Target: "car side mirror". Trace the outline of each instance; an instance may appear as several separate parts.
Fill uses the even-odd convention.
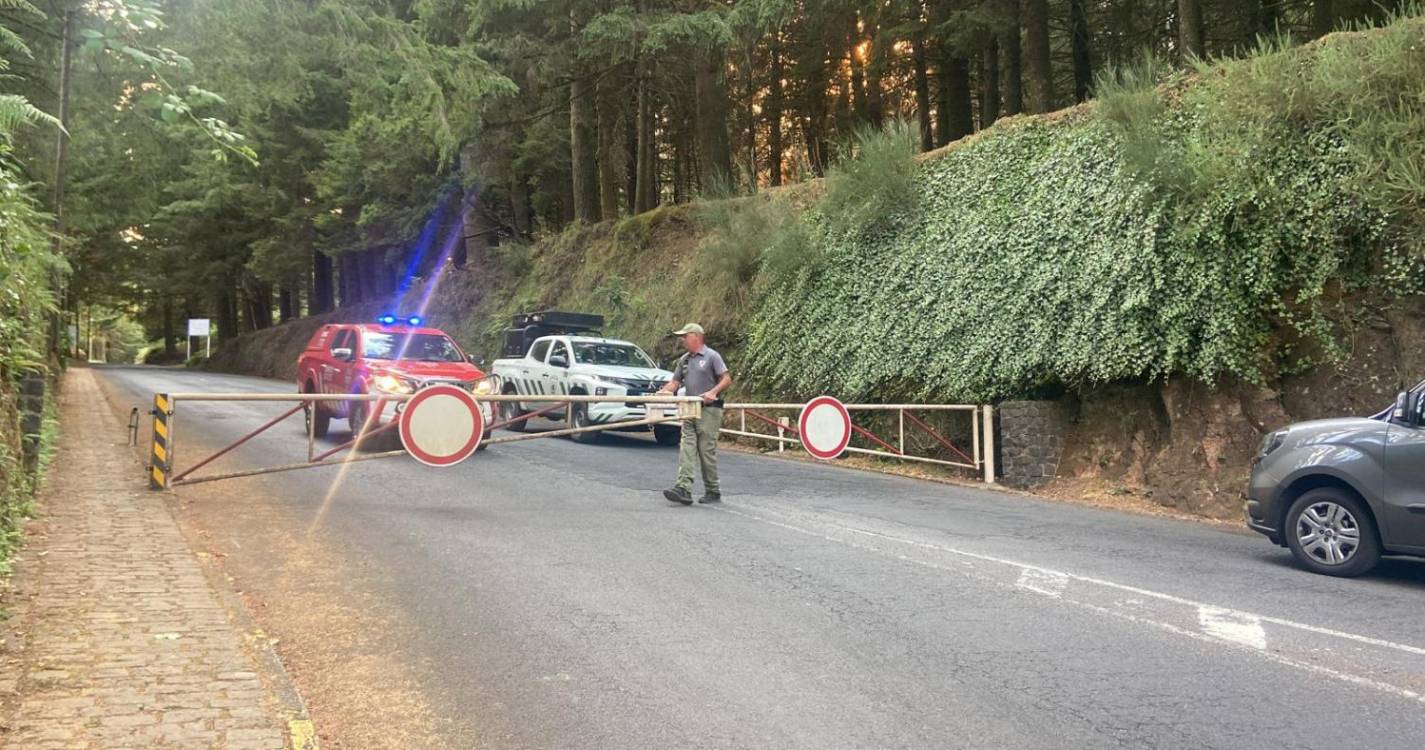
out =
[[[354,354],[353,349],[342,347],[340,348],[336,348],[331,351],[333,357],[339,360],[346,361],[352,361],[354,358]]]
[[[1400,424],[1416,425],[1420,423],[1420,414],[1419,410],[1421,394],[1406,391],[1398,394],[1395,406],[1392,412],[1391,421]]]
[[[570,367],[568,361],[563,355],[554,355],[549,358],[549,365],[564,368]]]

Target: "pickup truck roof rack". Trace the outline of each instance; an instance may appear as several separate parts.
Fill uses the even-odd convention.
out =
[[[506,330],[502,357],[523,357],[537,338],[552,335],[599,334],[604,324],[603,316],[595,314],[548,310],[537,312],[515,314],[512,319],[512,326]]]

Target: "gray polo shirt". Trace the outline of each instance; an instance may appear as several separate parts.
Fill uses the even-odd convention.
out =
[[[724,360],[718,352],[705,345],[698,353],[686,353],[679,359],[674,368],[675,379],[680,379],[687,395],[699,396],[712,389],[728,370]]]

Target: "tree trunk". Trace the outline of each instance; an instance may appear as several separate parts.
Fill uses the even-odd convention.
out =
[[[999,50],[997,41],[993,37],[983,51],[980,70],[981,93],[980,98],[980,129],[988,127],[999,117],[1000,97],[999,64]]]
[[[1313,36],[1319,37],[1329,33],[1334,29],[1336,18],[1332,0],[1314,0],[1312,7],[1312,28]]]
[[[625,155],[625,146],[622,142],[624,124],[621,98],[624,92],[624,81],[623,68],[605,75],[598,84],[598,162],[601,218],[606,221],[616,220],[619,216],[619,188],[622,181],[620,171]]]
[[[321,251],[312,250],[312,285],[309,300],[309,314],[319,314],[328,312],[333,309],[333,293],[332,276],[333,272],[331,258]]]
[[[912,40],[912,57],[914,68],[914,90],[920,138],[920,148],[922,152],[934,149],[935,143],[931,120],[931,106],[928,79],[925,44],[921,34],[916,32]]]
[[[867,70],[867,111],[868,121],[871,127],[879,129],[885,121],[883,78],[889,66],[889,47],[893,40],[881,39],[878,26],[870,35],[870,55]]]
[[[942,55],[938,70],[938,98],[937,145],[943,145],[960,139],[972,133],[974,129],[969,63],[967,59],[949,54],[947,50]]]
[[[865,61],[862,56],[861,49],[862,39],[858,21],[858,14],[854,11],[849,14],[849,56],[851,76],[851,87],[853,98],[853,108],[857,123],[863,123],[867,122],[869,115],[865,77]]]
[[[340,306],[345,307],[363,302],[359,265],[359,251],[348,251],[339,255],[341,295]]]
[[[1205,57],[1205,44],[1202,9],[1199,0],[1177,0],[1179,47],[1184,59],[1199,58]]]
[[[237,313],[234,300],[234,292],[230,283],[224,282],[218,292],[217,307],[217,326],[216,337],[221,341],[226,341],[236,336],[238,332]]]
[[[296,301],[294,289],[284,284],[279,289],[278,295],[279,317],[279,323],[285,323],[295,318],[296,316],[294,305]]]
[[[574,218],[579,221],[596,222],[600,216],[599,183],[597,166],[596,133],[593,110],[588,83],[581,77],[576,77],[570,86],[571,162]]]
[[[597,130],[593,88],[585,76],[582,68],[576,66],[570,88],[570,139],[574,218],[579,222],[598,222],[600,215],[599,179],[597,164]],[[572,34],[577,37],[585,23],[577,11],[571,11],[570,26]]]
[[[164,351],[165,355],[173,355],[176,350],[176,331],[173,313],[173,307],[171,299],[165,298],[162,305],[162,333],[164,345]]]
[[[633,97],[630,104],[631,108],[626,114],[624,125],[625,172],[624,195],[624,209],[630,216],[637,213],[637,197],[639,160],[638,162],[639,135],[643,113],[639,100],[641,93],[640,79],[641,71],[639,63],[635,62],[633,66],[633,77],[631,81],[633,88]]]
[[[1020,0],[1003,0],[1009,21],[1001,40],[1001,45],[1004,51],[1005,63],[1002,83],[1004,88],[1004,114],[1009,115],[1019,114],[1023,111],[1022,58]]]
[[[724,61],[720,51],[704,51],[695,73],[696,125],[700,161],[699,178],[703,190],[728,188],[732,186],[731,151],[728,129],[728,105],[724,72]]]
[[[64,256],[64,236],[66,229],[64,209],[69,139],[69,106],[72,68],[73,38],[76,11],[71,9],[64,12],[61,39],[61,56],[57,111],[56,145],[53,202],[54,230],[51,242],[53,255],[58,258]],[[59,355],[61,347],[62,314],[57,310],[50,315],[49,340],[49,350],[54,357]],[[57,271],[51,271],[50,284],[56,295],[58,306],[63,309],[66,293],[64,276]]]
[[[687,123],[683,123],[674,131],[673,158],[673,200],[675,204],[685,203],[689,198],[690,186],[690,164],[692,157],[689,144]]]
[[[766,114],[769,130],[768,142],[769,156],[769,184],[774,187],[782,185],[783,181],[782,164],[785,149],[783,139],[783,123],[784,93],[782,80],[784,76],[779,32],[773,39],[769,53],[769,92],[766,99]]]
[[[1072,56],[1076,102],[1085,102],[1092,95],[1093,77],[1090,34],[1083,0],[1070,0],[1070,20]]]
[[[1029,107],[1031,113],[1043,113],[1051,111],[1055,105],[1055,96],[1051,60],[1047,0],[1025,0],[1024,19],[1026,34],[1025,64],[1029,87]]]
[[[266,282],[253,282],[248,285],[249,289],[251,330],[260,330],[272,327],[272,299],[273,293],[272,286]]]
[[[1257,11],[1255,21],[1255,36],[1267,37],[1275,34],[1281,22],[1281,0],[1258,0]],[[1248,50],[1257,41],[1253,38],[1246,40]]]
[[[650,88],[644,64],[640,59],[637,77],[637,128],[635,205],[633,213],[638,214],[651,210],[657,204],[657,194],[654,184],[656,151],[653,141],[655,135]]]

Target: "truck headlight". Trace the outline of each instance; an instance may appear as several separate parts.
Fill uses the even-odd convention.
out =
[[[495,378],[491,377],[487,377],[476,382],[472,390],[473,394],[478,395],[492,395],[496,393],[498,388]]]
[[[412,393],[414,389],[408,381],[389,374],[384,374],[376,377],[373,382],[377,390],[388,393],[407,394]]]

